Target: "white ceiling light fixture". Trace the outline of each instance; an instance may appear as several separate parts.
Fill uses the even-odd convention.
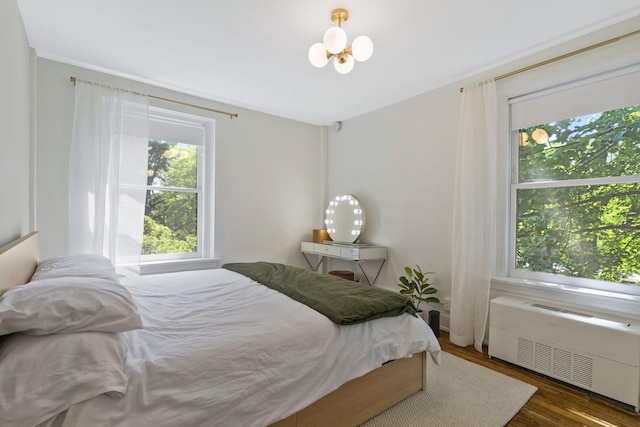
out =
[[[331,21],[338,25],[330,28],[325,32],[322,43],[316,43],[311,46],[308,53],[309,60],[313,66],[320,68],[326,65],[333,56],[334,69],[342,74],[347,74],[352,70],[356,61],[363,62],[367,60],[372,56],[373,50],[373,43],[369,37],[365,36],[359,36],[354,39],[351,46],[347,46],[347,36],[345,32],[341,27],[342,23],[346,22],[348,18],[348,11],[342,8],[338,8],[331,12]]]

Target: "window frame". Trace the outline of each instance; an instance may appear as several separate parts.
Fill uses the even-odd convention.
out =
[[[195,252],[185,253],[151,254],[141,254],[141,274],[147,274],[158,272],[152,265],[164,264],[162,271],[173,271],[190,268],[181,268],[171,267],[170,263],[189,264],[197,265],[192,261],[204,260],[213,257],[214,227],[215,158],[215,120],[207,117],[149,105],[149,121],[150,133],[149,140],[158,140],[176,143],[183,143],[197,146],[197,169],[196,186],[193,190],[180,187],[150,186],[146,185],[145,190],[173,191],[193,193],[197,194],[197,246]],[[193,135],[187,135],[187,129],[203,134],[201,139]],[[166,132],[174,131],[170,138],[162,138],[158,136],[163,134],[163,127]]]
[[[561,292],[569,292],[579,291],[596,295],[627,295],[634,298],[640,295],[640,286],[617,283],[585,278],[578,278],[556,274],[529,271],[516,268],[516,235],[517,221],[516,217],[517,201],[516,195],[518,190],[527,189],[608,184],[627,184],[640,182],[640,175],[546,181],[519,182],[518,131],[513,124],[512,108],[514,100],[535,97],[580,86],[588,85],[626,73],[624,68],[611,70],[588,77],[561,82],[524,93],[503,93],[500,98],[502,102],[499,106],[499,127],[504,130],[503,137],[504,158],[498,160],[504,165],[504,170],[499,175],[498,184],[500,197],[498,203],[496,259],[494,282],[508,283],[550,287]],[[640,73],[635,63],[631,68],[633,73]],[[607,107],[603,106],[601,111],[606,111]],[[557,117],[558,121],[566,117]]]

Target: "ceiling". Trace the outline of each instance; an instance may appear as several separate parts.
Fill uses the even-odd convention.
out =
[[[38,56],[113,74],[213,100],[317,125],[323,125],[351,118],[567,41],[640,14],[640,2],[636,0],[534,0],[394,0],[105,0],[17,0],[30,44]],[[367,35],[373,40],[375,48],[371,60],[356,64],[351,74],[339,75],[330,64],[323,68],[315,68],[307,60],[307,51],[313,43],[321,41],[324,31],[331,26],[330,11],[338,7],[346,8],[351,16],[343,26],[350,41],[358,35]]]

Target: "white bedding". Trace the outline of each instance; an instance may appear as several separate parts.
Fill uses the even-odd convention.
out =
[[[383,318],[356,325],[338,326],[319,313],[279,293],[231,271],[221,269],[186,272],[120,279],[129,289],[141,315],[144,329],[121,333],[128,350],[125,367],[129,382],[125,395],[119,399],[102,395],[74,405],[56,421],[64,427],[137,426],[199,426],[266,426],[307,406],[351,379],[361,376],[388,361],[427,350],[438,364],[440,359],[440,347],[430,328],[421,320],[407,314],[393,318]]]

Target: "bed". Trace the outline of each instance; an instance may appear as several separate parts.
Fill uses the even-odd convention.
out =
[[[0,394],[0,425],[55,427],[102,426],[356,426],[426,386],[426,353],[439,363],[441,350],[431,330],[423,321],[407,313],[341,326],[314,310],[235,271],[220,269],[120,278],[96,256],[62,257],[38,263],[37,233],[33,233],[0,249],[0,322],[0,374],[3,378]],[[28,323],[23,309],[13,321],[3,306],[11,305],[14,316],[20,303],[37,306]],[[62,307],[50,302],[52,286],[66,300]],[[89,281],[98,297],[80,297]],[[86,315],[76,315],[81,308]]]

